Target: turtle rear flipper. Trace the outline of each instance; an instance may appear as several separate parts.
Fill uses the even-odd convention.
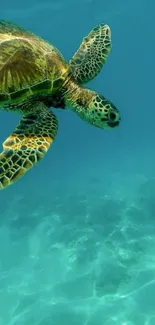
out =
[[[87,83],[88,82],[98,75],[98,74],[101,70],[104,64],[111,49],[111,31],[108,25],[101,24],[94,28],[83,40],[80,47],[72,58],[69,63],[71,71],[72,74],[75,80],[81,84]]]
[[[22,176],[31,168],[42,159],[52,143],[57,133],[58,125],[57,120],[55,116],[43,103],[38,103],[32,108],[32,112],[24,116],[14,131],[6,140],[3,144],[4,151],[0,154],[0,189],[2,189],[13,183]]]

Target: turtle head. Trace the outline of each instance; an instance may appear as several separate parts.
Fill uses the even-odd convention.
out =
[[[104,129],[113,128],[119,125],[120,121],[120,114],[118,110],[115,106],[114,104],[104,97],[96,93],[92,96],[91,100],[88,105],[88,108],[86,108],[86,113],[88,120],[89,123],[97,127]]]
[[[104,129],[110,129],[115,127],[119,125],[120,121],[120,114],[118,110],[113,103],[98,93],[87,88],[84,88],[72,81],[71,79],[67,85],[67,90],[66,88],[63,95],[64,97],[65,107],[67,107],[74,111],[77,115],[88,123],[99,128]]]
[[[76,104],[76,113],[84,120],[90,124],[99,128],[104,129],[110,129],[115,127],[119,125],[120,121],[120,114],[117,108],[107,99],[97,93],[90,90],[85,90],[85,92],[83,92],[83,96],[81,96],[77,99]]]

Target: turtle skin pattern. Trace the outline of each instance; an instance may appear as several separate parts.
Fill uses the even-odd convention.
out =
[[[11,135],[7,138],[3,144],[3,151],[0,155],[0,189],[10,185],[18,179],[43,158],[53,141],[57,133],[58,125],[57,119],[53,113],[42,103],[35,103],[34,107],[32,107],[32,111],[28,114],[23,117],[19,124]]]

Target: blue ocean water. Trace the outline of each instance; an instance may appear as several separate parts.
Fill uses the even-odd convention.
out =
[[[132,0],[128,1],[122,0],[37,0],[30,1],[8,0],[1,4],[1,18],[15,22],[48,40],[58,47],[68,61],[77,49],[84,36],[99,23],[106,23],[111,27],[113,48],[101,74],[87,85],[112,100],[119,109],[122,117],[120,126],[116,129],[105,131],[89,126],[71,112],[63,110],[54,110],[59,120],[59,133],[51,149],[42,161],[18,182],[0,193],[0,325],[155,325],[155,166],[155,157],[154,142],[155,136],[154,77],[155,27],[154,18],[155,4],[153,0]],[[0,141],[3,142],[19,121],[20,116],[1,112],[1,124]]]

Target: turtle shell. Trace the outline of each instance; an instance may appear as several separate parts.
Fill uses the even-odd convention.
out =
[[[67,63],[59,51],[52,45],[28,31],[23,29],[12,23],[4,21],[0,21],[0,106],[4,106],[8,104],[19,103],[29,99],[31,97],[41,95],[49,95],[56,93],[63,83],[68,73],[68,65]]]

